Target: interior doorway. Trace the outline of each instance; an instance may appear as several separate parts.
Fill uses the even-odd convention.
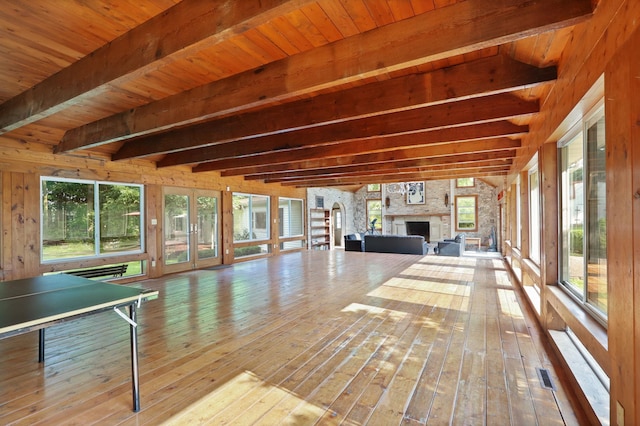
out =
[[[332,245],[335,247],[342,247],[343,245],[344,214],[341,207],[338,203],[334,203],[332,207],[332,213],[333,235],[334,240]]]

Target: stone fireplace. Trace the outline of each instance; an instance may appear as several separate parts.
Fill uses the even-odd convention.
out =
[[[430,242],[430,221],[405,221],[405,231],[407,235],[416,235],[423,236],[427,242]]]
[[[391,234],[398,235],[410,235],[407,231],[407,224],[408,222],[411,229],[413,223],[428,223],[428,239],[425,235],[425,240],[429,242],[443,240],[443,215],[400,215],[387,215],[385,218],[390,226],[386,228]],[[423,235],[421,232],[416,235]]]

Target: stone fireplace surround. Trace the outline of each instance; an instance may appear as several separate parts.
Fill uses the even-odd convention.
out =
[[[408,214],[406,215],[399,214],[395,215],[386,215],[384,218],[390,226],[386,228],[391,235],[407,235],[405,222],[410,221],[415,222],[424,221],[429,222],[430,232],[430,242],[443,240],[443,219],[442,215],[414,215]]]

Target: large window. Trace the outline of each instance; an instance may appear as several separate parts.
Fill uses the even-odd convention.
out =
[[[128,253],[138,253],[143,251],[143,189],[142,185],[121,184],[42,177],[41,182],[42,216],[41,245],[41,256],[43,262]]]
[[[540,217],[540,199],[539,176],[537,165],[528,171],[529,191],[529,258],[538,265],[540,264],[540,242],[541,238]]]
[[[371,231],[373,222],[374,231],[381,231],[382,227],[382,201],[379,199],[369,199],[366,204],[367,212],[367,220],[366,229]]]
[[[456,231],[477,231],[477,195],[472,196],[456,196],[455,199],[456,221]]]
[[[467,188],[474,187],[475,185],[475,179],[473,178],[459,178],[457,179],[456,180],[456,187],[461,188]]]
[[[234,242],[238,242],[258,240],[268,240],[270,236],[269,201],[269,197],[265,196],[248,194],[233,193],[233,206]]]
[[[605,129],[604,108],[600,107],[589,117],[560,142],[561,184],[561,236],[560,259],[561,266],[560,277],[562,283],[586,305],[605,317],[607,312],[607,284],[606,219],[605,138]]]
[[[303,200],[299,199],[279,198],[279,236],[282,238],[289,238],[303,235],[303,223],[304,219]],[[304,241],[300,240],[294,241],[286,241],[280,243],[280,248],[284,250],[298,248],[302,247]]]

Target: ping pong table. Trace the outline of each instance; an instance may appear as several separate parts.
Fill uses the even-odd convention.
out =
[[[137,413],[140,409],[137,337],[137,309],[142,301],[158,298],[158,291],[153,291],[102,282],[65,274],[54,274],[10,281],[0,282],[0,339],[39,329],[39,362],[44,362],[45,340],[44,330],[51,325],[108,310],[113,310],[129,323],[130,332],[133,403],[133,411]],[[119,308],[128,308],[129,315],[124,314]]]

